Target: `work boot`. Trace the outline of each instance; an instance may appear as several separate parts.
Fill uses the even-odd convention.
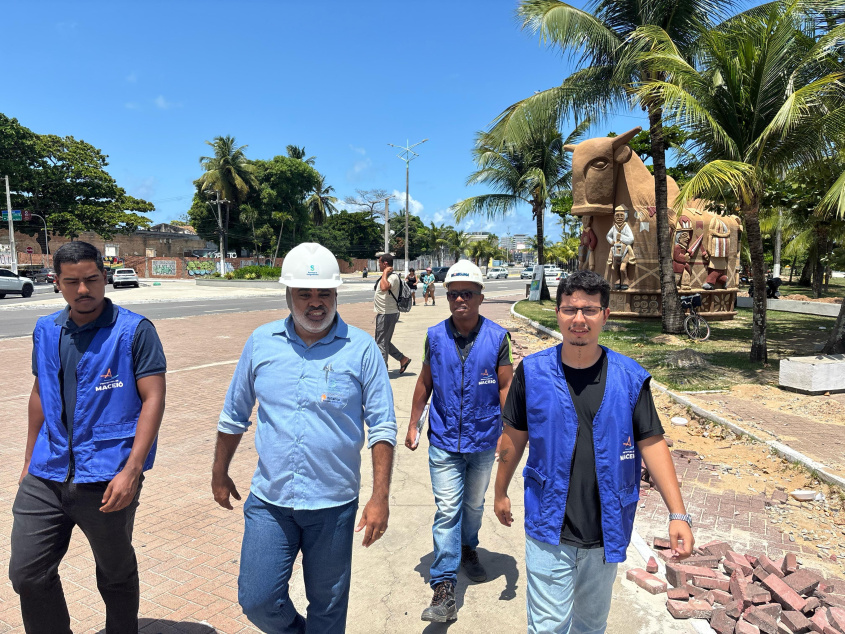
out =
[[[457,619],[457,607],[455,597],[455,588],[453,582],[449,581],[444,581],[437,584],[434,589],[434,594],[430,606],[423,611],[421,618],[424,621],[443,623]]]
[[[487,574],[484,568],[480,563],[476,550],[462,544],[462,551],[461,564],[467,576],[474,582],[483,582],[487,580]]]

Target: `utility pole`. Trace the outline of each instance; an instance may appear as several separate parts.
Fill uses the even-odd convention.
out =
[[[390,253],[389,236],[389,203],[390,197],[384,198],[385,208],[384,212],[385,214],[385,219],[384,242],[384,253]]]
[[[49,262],[49,247],[48,242],[49,238],[48,233],[47,226],[45,218],[39,215],[33,213],[32,216],[40,218],[44,224],[45,236],[45,241],[46,257]],[[46,267],[46,262],[45,265]]]
[[[219,250],[220,268],[220,273],[221,277],[225,275],[225,258],[226,254],[224,250],[224,231],[220,208],[220,190],[205,190],[205,193],[209,194],[213,193],[215,196],[218,228],[220,244]]]
[[[406,140],[406,146],[400,146],[389,143],[387,145],[403,150],[396,156],[406,163],[406,195],[405,218],[405,275],[407,276],[409,269],[409,176],[409,162],[420,155],[412,151],[412,148],[424,143],[430,139],[426,138],[419,142],[412,145]]]
[[[9,240],[11,255],[11,268],[12,272],[17,274],[18,270],[17,255],[14,233],[13,220],[13,213],[11,205],[9,179],[8,175],[5,176],[7,211],[8,211],[8,220]]]

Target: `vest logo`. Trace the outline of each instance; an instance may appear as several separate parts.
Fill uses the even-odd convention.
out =
[[[98,392],[123,387],[123,382],[119,380],[117,375],[112,375],[110,367],[108,368],[105,374],[99,376],[103,380],[94,388]]]
[[[631,439],[630,434],[625,442],[622,443],[623,448],[624,448],[620,456],[620,461],[629,460],[635,458],[635,453]]]
[[[484,385],[497,384],[497,377],[493,375],[485,368],[482,371],[478,385]]]

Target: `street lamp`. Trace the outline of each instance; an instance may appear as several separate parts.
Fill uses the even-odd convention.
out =
[[[412,151],[412,148],[422,144],[430,139],[426,138],[419,142],[412,145],[400,146],[388,143],[389,146],[403,150],[396,156],[406,162],[406,197],[405,220],[405,274],[407,277],[409,266],[409,249],[408,245],[409,235],[409,167],[410,161],[419,156],[417,153]]]
[[[205,190],[202,192],[208,195],[214,194],[215,198],[217,215],[218,230],[220,239],[220,250],[219,254],[220,258],[220,272],[221,278],[225,273],[225,262],[224,241],[224,231],[220,208],[221,199],[220,198],[220,190]],[[211,201],[205,201],[210,205],[214,208]]]
[[[49,262],[49,247],[48,243],[49,239],[47,227],[45,218],[38,214],[32,213],[31,212],[31,216],[40,218],[44,224],[45,236],[45,240],[46,256]]]

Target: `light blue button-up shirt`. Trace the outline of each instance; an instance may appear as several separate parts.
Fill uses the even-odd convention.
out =
[[[258,406],[255,443],[259,459],[251,486],[252,493],[268,503],[300,510],[313,510],[343,505],[357,498],[359,493],[361,452],[364,442],[364,426],[368,426],[368,447],[382,440],[395,446],[397,430],[392,391],[383,358],[373,338],[362,330],[346,324],[338,315],[328,335],[308,347],[296,333],[292,317],[266,324],[255,330],[247,341],[232,379],[218,425],[220,433],[243,434],[251,424],[250,418],[257,398]]]

